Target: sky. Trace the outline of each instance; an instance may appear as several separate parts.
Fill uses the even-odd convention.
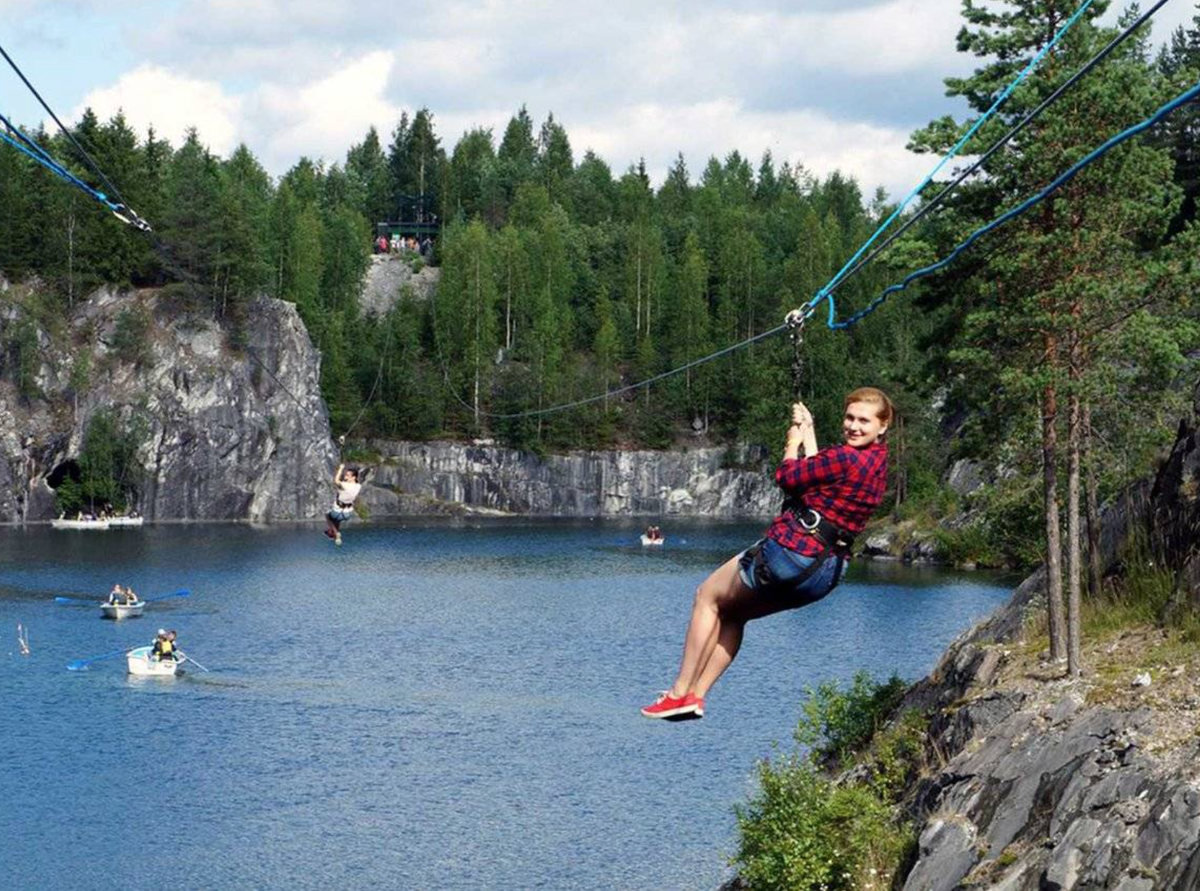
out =
[[[881,186],[896,198],[915,186],[936,160],[905,151],[908,134],[938,115],[964,113],[964,105],[944,97],[943,77],[970,72],[973,59],[955,51],[955,36],[961,25],[959,0],[609,0],[604,4],[538,0],[400,0],[392,3],[337,0],[0,0],[0,42],[59,116],[73,121],[88,106],[105,119],[120,109],[141,133],[150,125],[177,145],[189,125],[221,156],[244,141],[274,175],[282,174],[302,156],[338,163],[373,124],[386,143],[402,111],[428,106],[447,151],[469,127],[492,127],[497,143],[510,116],[524,103],[538,126],[550,112],[568,131],[577,161],[590,147],[618,173],[642,158],[657,182],[681,151],[695,176],[710,157],[736,149],[756,162],[766,150],[821,177],[837,169],[855,177],[868,193]],[[9,68],[0,66],[0,112],[30,125],[45,115]],[[1154,18],[1158,40],[1197,13],[1194,0],[1171,0]]]

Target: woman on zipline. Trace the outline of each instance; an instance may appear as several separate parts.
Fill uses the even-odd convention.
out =
[[[785,494],[784,506],[761,540],[714,571],[697,589],[679,673],[671,688],[641,710],[646,717],[682,720],[703,717],[705,695],[737,655],[747,621],[809,604],[824,598],[841,580],[855,535],[860,533],[883,498],[886,486],[887,448],[882,439],[893,417],[893,406],[883,391],[865,386],[846,395],[842,429],[844,444],[818,451],[812,415],[802,403],[794,404],[783,458],[775,478]]]

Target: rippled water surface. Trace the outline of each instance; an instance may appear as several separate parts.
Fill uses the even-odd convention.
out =
[[[754,760],[791,736],[802,686],[865,669],[914,677],[927,673],[951,638],[1006,599],[1008,588],[987,577],[859,563],[836,594],[814,606],[751,624],[740,658],[710,696],[705,720],[680,724],[647,721],[636,711],[673,677],[694,587],[712,568],[758,536],[758,525],[672,525],[661,553],[636,548],[638,529],[625,523],[500,522],[394,526],[351,524],[339,550],[309,527],[171,526],[98,533],[0,529],[0,888],[127,888],[164,882],[179,888],[713,888],[725,878],[736,837],[732,805],[751,793]],[[210,669],[167,679],[131,679],[121,658],[96,661],[87,672],[67,672],[67,662],[149,642],[158,626],[178,628],[181,647]],[[144,618],[107,623],[94,607],[55,605],[56,594],[102,595],[118,580],[149,596],[188,587],[193,596],[149,605]],[[29,628],[32,655],[17,654],[16,622]]]

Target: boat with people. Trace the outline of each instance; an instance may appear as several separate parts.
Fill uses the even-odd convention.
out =
[[[132,649],[126,653],[128,673],[137,676],[167,677],[176,675],[181,664],[186,660],[186,656],[177,653],[161,658],[152,655],[154,648],[151,644]]]
[[[642,547],[660,547],[664,545],[666,539],[657,525],[650,525],[640,537]]]
[[[93,517],[81,517],[74,519],[67,519],[63,516],[51,520],[52,529],[63,530],[106,530],[110,528],[110,520]]]
[[[143,599],[130,602],[108,602],[101,604],[100,609],[103,618],[118,620],[121,619],[142,616],[146,604]]]
[[[144,517],[138,516],[116,516],[108,518],[107,522],[110,528],[134,528],[143,526],[144,522]]]

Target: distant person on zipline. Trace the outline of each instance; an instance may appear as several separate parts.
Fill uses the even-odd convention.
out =
[[[340,530],[341,524],[352,517],[354,512],[354,502],[362,488],[358,480],[358,471],[353,468],[344,468],[344,463],[339,463],[334,476],[334,485],[337,493],[334,506],[327,514],[327,527],[324,534],[340,546],[342,542]]]
[[[684,720],[703,717],[705,695],[737,655],[747,621],[814,603],[827,595],[841,580],[855,536],[861,532],[882,500],[886,488],[887,448],[882,439],[893,417],[893,405],[882,391],[867,386],[847,394],[842,425],[843,444],[818,451],[812,415],[802,403],[794,404],[783,457],[775,478],[785,495],[783,508],[761,540],[717,569],[697,589],[678,676],[671,687],[652,704],[641,709],[645,717]]]

